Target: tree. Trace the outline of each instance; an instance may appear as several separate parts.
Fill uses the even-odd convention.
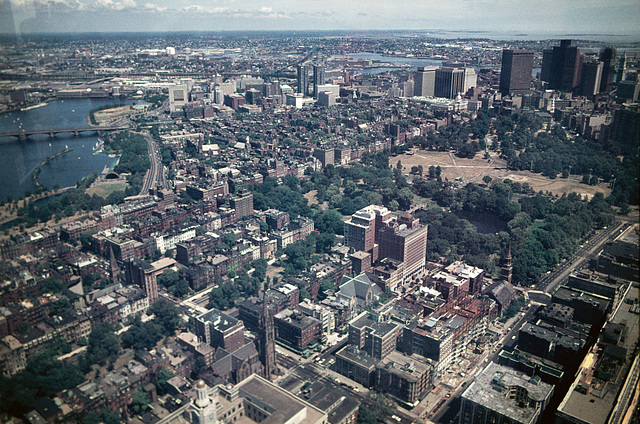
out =
[[[483,182],[487,185],[489,185],[491,183],[492,179],[489,175],[485,175],[483,178]]]
[[[155,347],[157,343],[162,337],[162,327],[158,324],[152,321],[142,322],[140,317],[136,317],[130,327],[128,331],[121,336],[123,346],[127,348],[133,348],[137,350],[142,349],[151,349]]]
[[[104,365],[108,361],[115,360],[120,352],[120,342],[111,325],[102,322],[94,327],[89,337],[87,348],[87,360],[91,363],[96,363]]]
[[[168,380],[172,378],[174,375],[172,371],[163,367],[158,373],[156,385],[158,390],[158,395],[162,395],[166,393],[168,385]],[[200,358],[200,356],[197,357]]]
[[[155,315],[155,319],[162,328],[164,335],[173,335],[177,329],[181,326],[182,322],[180,310],[172,303],[164,298],[160,298],[151,306],[150,311]]]
[[[146,392],[140,389],[134,393],[132,397],[131,407],[133,411],[137,414],[142,414],[147,410],[149,406],[150,400]]]

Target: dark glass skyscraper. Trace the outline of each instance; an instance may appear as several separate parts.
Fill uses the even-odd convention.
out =
[[[317,99],[318,94],[317,90],[317,86],[322,85],[324,84],[325,80],[325,67],[322,65],[314,65],[313,68],[313,83],[314,97],[316,97]]]
[[[571,40],[566,39],[561,41],[560,46],[555,46],[552,51],[548,51],[543,52],[542,76],[542,80],[548,82],[550,89],[565,91],[570,92],[580,85],[582,63],[584,59],[584,55],[580,53],[577,47],[571,45]]]
[[[615,74],[615,70],[616,48],[608,47],[603,49],[600,53],[599,59],[603,62],[603,66],[601,79],[600,92],[608,92],[612,90],[614,82]]]
[[[529,91],[532,77],[533,59],[533,50],[518,50],[504,49],[502,57],[502,64],[500,80],[500,91],[503,95],[514,94],[522,94]]]
[[[307,65],[297,65],[297,77],[298,93],[303,93],[301,94],[308,95],[309,77],[309,69]]]

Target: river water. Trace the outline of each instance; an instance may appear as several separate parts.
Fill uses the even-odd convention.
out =
[[[62,187],[72,186],[94,171],[101,172],[106,167],[114,167],[118,158],[110,158],[102,153],[94,154],[94,148],[99,139],[96,133],[82,133],[77,137],[72,133],[61,133],[52,138],[47,135],[32,135],[25,141],[19,141],[12,137],[0,138],[0,200],[6,200],[8,196],[17,197],[35,189],[30,175],[36,167],[40,167],[39,181],[45,188],[50,189],[55,185]],[[21,123],[25,130],[72,128],[88,127],[87,117],[90,110],[108,104],[126,104],[112,99],[67,99],[51,101],[48,105],[26,111],[15,111],[0,115],[0,132],[16,131]],[[74,150],[57,157],[44,166],[40,166],[43,160],[67,148]]]

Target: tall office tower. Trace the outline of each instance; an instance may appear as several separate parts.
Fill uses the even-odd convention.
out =
[[[592,61],[584,62],[582,66],[580,89],[580,95],[587,97],[592,97],[600,91],[603,67],[603,61]]]
[[[529,92],[532,76],[533,60],[534,50],[519,50],[503,49],[502,64],[500,78],[500,91],[503,95],[516,94],[523,94]]]
[[[306,95],[308,94],[309,78],[309,69],[307,65],[298,65],[297,68],[297,92]]]
[[[11,0],[0,0],[0,34],[12,41],[14,41],[17,39],[16,35],[16,31],[14,17],[12,10]]]
[[[580,53],[577,47],[571,45],[571,40],[561,40],[560,46],[554,46],[551,53],[547,51],[543,52],[543,62],[542,77],[543,81],[548,81],[550,89],[565,91],[572,91],[579,86],[581,79],[581,70],[584,59],[584,55]]]
[[[235,209],[236,219],[239,219],[243,217],[253,215],[254,210],[253,205],[253,194],[250,192],[245,192],[231,198],[230,203],[231,208]]]
[[[428,67],[418,67],[417,71],[414,74],[414,86],[413,95],[417,96],[434,97],[435,82],[435,78],[436,72],[437,67],[430,66]]]
[[[435,73],[435,84],[434,93],[435,97],[455,98],[459,94],[463,95],[466,91],[465,86],[465,68],[442,67],[444,68],[437,69]]]
[[[605,47],[600,53],[599,60],[603,62],[602,76],[601,79],[600,92],[609,92],[614,88],[615,67],[616,49],[611,47]]]
[[[403,83],[403,96],[406,98],[412,97],[414,96],[415,88],[415,84],[413,80],[409,80]]]
[[[149,300],[149,305],[152,305],[159,298],[158,293],[156,271],[152,265],[144,261],[132,258],[126,263],[126,279],[127,283],[135,284],[144,289]]]
[[[174,112],[178,110],[182,110],[182,108],[189,100],[189,93],[188,88],[186,84],[170,86],[169,90],[170,112]]]
[[[318,92],[317,87],[321,85],[324,85],[325,79],[325,67],[322,65],[314,65],[313,68],[313,81],[314,97],[317,98],[319,93]]]
[[[553,49],[543,49],[543,56],[541,69],[540,78],[543,81],[550,82],[551,71],[553,62]]]
[[[372,261],[376,261],[378,257],[377,247],[378,237],[378,230],[391,219],[390,212],[386,207],[374,205],[370,205],[354,213],[349,221],[345,222],[344,227],[344,245],[358,251],[370,253],[372,257]]]
[[[626,52],[624,52],[622,56],[621,56],[618,64],[616,80],[617,83],[621,82],[625,80],[626,70],[626,65],[627,61]]]
[[[425,267],[426,255],[427,233],[428,227],[419,223],[419,219],[414,218],[410,213],[404,213],[395,220],[388,223],[378,230],[379,240],[379,258],[391,258],[400,261],[404,263],[404,277],[405,279],[421,269]]]

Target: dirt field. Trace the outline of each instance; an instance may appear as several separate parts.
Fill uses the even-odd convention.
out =
[[[304,193],[304,198],[306,198],[308,202],[309,205],[317,204],[317,197],[316,199],[317,190],[312,190],[305,194]]]
[[[427,175],[430,166],[440,166],[442,172],[441,176],[451,181],[459,179],[469,182],[482,182],[483,176],[488,175],[495,178],[501,170],[497,169],[506,167],[505,161],[496,158],[484,159],[482,155],[476,155],[475,159],[458,158],[454,154],[445,152],[418,151],[413,155],[400,155],[390,159],[390,164],[395,167],[399,159],[402,164],[404,173],[409,173],[412,166],[422,165],[423,169],[423,175]]]
[[[395,167],[399,159],[402,164],[404,173],[409,173],[412,166],[423,165],[423,175],[427,175],[430,166],[440,166],[442,171],[442,179],[446,178],[450,181],[460,179],[465,182],[481,183],[484,176],[488,175],[494,180],[503,180],[508,178],[516,182],[527,183],[536,191],[541,190],[545,192],[549,191],[555,194],[561,195],[565,193],[577,192],[590,198],[597,192],[601,192],[606,196],[611,192],[607,184],[600,184],[596,186],[591,186],[580,183],[581,177],[573,176],[567,179],[560,178],[552,179],[527,171],[513,171],[505,169],[506,165],[505,161],[493,154],[491,159],[485,159],[482,155],[478,155],[473,159],[458,158],[453,153],[443,152],[418,151],[413,155],[400,155],[390,159],[390,164]]]
[[[95,112],[94,115],[95,119],[98,124],[110,122],[116,119],[131,115],[135,111],[130,108],[130,106],[122,106],[120,107],[112,108],[100,111]]]

